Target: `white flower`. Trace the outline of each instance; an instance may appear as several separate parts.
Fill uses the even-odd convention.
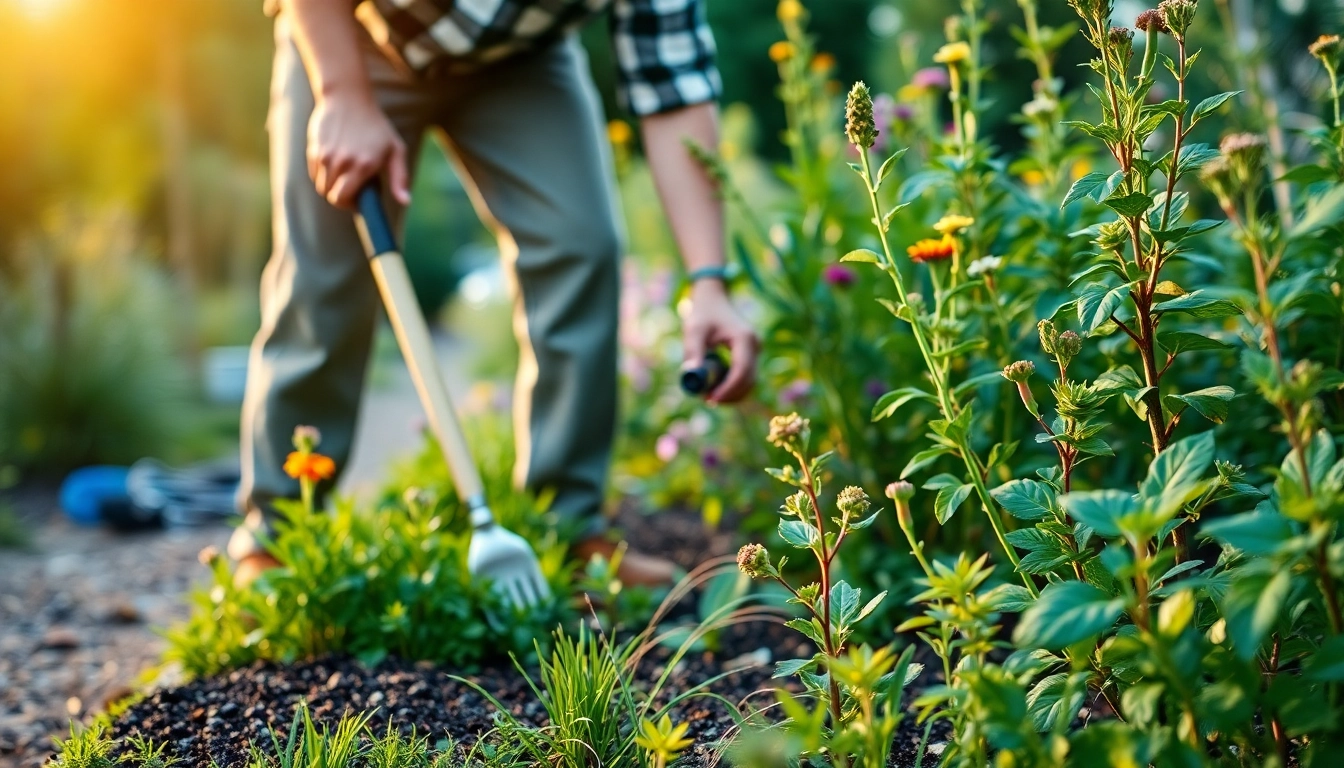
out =
[[[996,271],[1001,265],[1002,261],[1002,257],[996,256],[986,256],[975,260],[967,267],[967,275],[973,278]]]

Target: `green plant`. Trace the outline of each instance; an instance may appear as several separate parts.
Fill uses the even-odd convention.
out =
[[[179,758],[166,754],[167,746],[166,742],[157,742],[137,734],[133,734],[125,739],[131,750],[121,757],[119,762],[133,765],[137,768],[167,768],[182,762]]]
[[[404,658],[432,660],[459,668],[513,652],[529,654],[535,639],[565,618],[566,610],[559,600],[530,612],[508,607],[468,574],[465,557],[469,539],[465,510],[450,490],[440,498],[412,489],[401,498],[358,511],[350,500],[339,500],[329,512],[311,508],[311,500],[278,504],[283,516],[264,545],[283,564],[245,588],[236,587],[227,560],[215,551],[202,552],[202,559],[212,570],[214,584],[193,594],[194,611],[186,621],[167,630],[167,660],[180,662],[189,674],[212,674],[263,659],[288,660],[344,651],[372,664],[390,653]],[[309,487],[325,468],[313,434],[301,433],[298,441],[309,447],[293,454],[294,472]],[[531,503],[522,493],[500,498],[499,509],[514,513]],[[566,594],[565,572],[549,570],[556,595]]]
[[[69,739],[52,738],[57,750],[57,756],[54,763],[62,768],[113,768],[115,763],[111,756],[114,744],[107,734],[107,723],[101,719],[96,719],[87,727],[81,727],[71,721]]]
[[[855,485],[842,490],[836,499],[837,516],[831,516],[829,526],[819,498],[822,491],[821,472],[829,453],[814,457],[809,453],[810,424],[796,413],[772,418],[768,441],[789,454],[797,466],[766,470],[775,478],[798,489],[780,508],[779,536],[792,547],[809,551],[815,560],[820,581],[795,588],[781,571],[788,557],[773,562],[765,546],[747,543],[738,553],[738,566],[748,577],[773,579],[791,594],[788,602],[802,606],[807,615],[785,623],[815,643],[819,651],[809,658],[778,662],[776,677],[797,675],[816,706],[811,712],[795,697],[781,691],[779,698],[800,754],[824,754],[837,765],[848,765],[885,766],[894,733],[901,719],[899,708],[900,691],[920,669],[909,664],[912,647],[897,660],[888,647],[875,650],[867,646],[847,647],[856,625],[880,606],[887,593],[880,593],[864,604],[861,591],[842,580],[833,580],[832,565],[850,534],[871,526],[880,512],[867,514],[871,504],[865,492]],[[746,764],[756,759],[747,753],[737,757]]]
[[[658,601],[653,589],[642,586],[627,586],[619,578],[619,567],[629,545],[621,541],[609,559],[599,554],[594,554],[584,567],[576,589],[592,602],[595,610],[601,611],[605,626],[615,633],[626,627],[645,625],[657,608]]]

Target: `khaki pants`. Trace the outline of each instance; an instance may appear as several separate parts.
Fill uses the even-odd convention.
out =
[[[364,57],[380,104],[416,158],[426,129],[440,128],[480,216],[497,234],[506,271],[512,273],[516,331],[521,349],[514,413],[517,448],[516,483],[529,489],[554,491],[552,509],[598,528],[615,425],[619,239],[604,126],[583,51],[572,37],[540,51],[518,56],[474,73],[416,81],[402,74],[366,39]],[[314,425],[322,431],[322,451],[343,467],[348,459],[380,302],[350,213],[332,207],[316,193],[305,166],[306,130],[315,100],[283,16],[276,23],[276,45],[269,120],[275,249],[263,273],[261,289],[262,325],[252,345],[242,421],[242,481],[239,501],[248,518],[229,546],[236,558],[257,548],[249,530],[265,526],[274,498],[297,498],[298,485],[281,471],[295,425]]]

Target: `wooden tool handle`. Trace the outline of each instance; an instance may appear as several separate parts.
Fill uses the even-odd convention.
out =
[[[442,448],[460,498],[473,506],[484,503],[484,488],[479,472],[465,439],[436,359],[427,323],[419,308],[405,263],[398,249],[383,207],[377,185],[373,183],[360,192],[357,221],[376,282],[396,337],[433,432]]]

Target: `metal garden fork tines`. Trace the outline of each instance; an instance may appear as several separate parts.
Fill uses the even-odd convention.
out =
[[[468,567],[474,577],[488,579],[505,599],[519,606],[531,606],[549,597],[550,590],[540,571],[535,553],[523,538],[497,524],[487,502],[480,474],[463,434],[435,356],[426,322],[418,307],[410,279],[382,202],[377,181],[366,186],[359,194],[356,221],[383,302],[430,425],[441,446],[460,498],[468,508],[472,534],[468,554]]]

